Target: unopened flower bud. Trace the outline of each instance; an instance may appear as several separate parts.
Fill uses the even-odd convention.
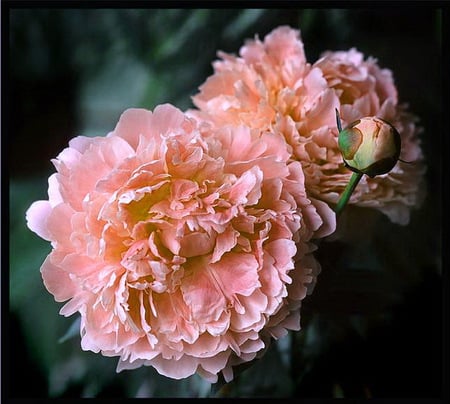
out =
[[[352,123],[346,128],[340,131],[338,137],[338,144],[342,154],[346,166],[351,170],[357,173],[365,174],[371,177],[382,174],[388,173],[395,165],[399,157],[401,148],[401,140],[400,135],[396,129],[388,122],[380,118],[374,117],[364,117]]]

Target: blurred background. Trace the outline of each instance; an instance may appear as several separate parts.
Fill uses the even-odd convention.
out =
[[[404,7],[400,8],[321,9],[8,9],[9,54],[3,66],[7,80],[1,84],[7,101],[3,104],[3,140],[8,152],[2,156],[9,170],[9,280],[9,315],[2,328],[7,345],[3,352],[7,382],[2,385],[9,397],[198,397],[217,396],[240,397],[358,397],[440,398],[443,386],[443,328],[441,256],[442,219],[442,70],[442,11],[433,7]],[[322,270],[314,293],[305,299],[302,309],[302,331],[290,334],[271,347],[267,354],[226,387],[211,386],[196,376],[180,381],[167,379],[148,367],[116,374],[117,359],[81,351],[77,317],[65,318],[57,314],[61,306],[44,288],[39,269],[51,246],[28,230],[25,221],[25,211],[34,200],[47,198],[47,177],[55,171],[50,161],[77,135],[103,136],[113,129],[122,111],[130,107],[154,108],[157,104],[169,102],[182,109],[192,107],[191,97],[211,72],[217,49],[236,54],[245,40],[258,34],[261,39],[274,28],[284,24],[300,29],[308,62],[313,63],[324,50],[345,50],[355,47],[366,55],[377,58],[379,66],[392,69],[400,98],[420,119],[424,152],[427,160],[427,197],[422,207],[414,212],[407,227],[392,224],[386,217],[371,211],[356,212],[354,218],[363,213],[365,226],[354,240],[323,243],[319,251]]]

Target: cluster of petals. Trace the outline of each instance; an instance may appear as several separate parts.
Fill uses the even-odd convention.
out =
[[[377,116],[390,122],[400,132],[402,144],[401,159],[389,173],[371,178],[364,176],[348,203],[380,210],[396,223],[408,224],[411,208],[419,205],[422,199],[424,165],[416,118],[408,112],[406,106],[399,104],[397,90],[390,70],[380,68],[374,58],[365,59],[363,54],[354,49],[346,51],[326,52],[313,65],[307,62],[299,31],[286,26],[281,26],[272,31],[262,41],[257,37],[246,42],[239,52],[239,56],[218,52],[220,58],[213,63],[214,73],[200,86],[199,92],[192,98],[196,108],[188,112],[220,126],[228,122],[236,125],[243,123],[252,127],[273,131],[282,134],[289,145],[292,157],[302,163],[308,197],[324,201],[331,205],[337,202],[352,174],[344,165],[337,141],[338,133],[336,122],[335,109],[340,111],[343,127],[364,116]]]
[[[227,381],[233,378],[233,366],[253,359],[263,353],[271,339],[300,328],[300,305],[320,268],[312,253],[314,247],[311,238],[325,236],[334,231],[334,215],[326,203],[309,199],[304,186],[305,180],[302,164],[291,158],[291,152],[282,134],[242,124],[215,126],[197,120],[166,103],[153,110],[131,109],[124,112],[114,130],[105,137],[75,137],[53,162],[57,171],[49,177],[48,200],[34,202],[27,212],[28,227],[52,244],[52,250],[41,267],[44,284],[58,302],[67,302],[60,311],[65,317],[78,312],[81,317],[81,344],[83,349],[119,358],[118,370],[151,365],[164,375],[178,379],[197,373],[213,383],[221,371]],[[290,79],[303,74],[293,65]]]

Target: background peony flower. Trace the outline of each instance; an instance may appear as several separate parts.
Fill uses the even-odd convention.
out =
[[[58,301],[68,301],[59,313],[67,316],[80,312],[82,349],[120,357],[118,370],[150,365],[164,375],[177,379],[184,378],[197,372],[209,381],[216,382],[218,373],[222,371],[226,380],[233,379],[232,366],[261,355],[272,337],[277,338],[300,328],[300,305],[320,268],[311,254],[315,247],[309,240],[314,236],[324,236],[334,231],[334,216],[324,202],[313,206],[305,193],[303,171],[300,163],[291,159],[284,140],[280,135],[243,126],[215,129],[186,116],[172,105],[159,106],[152,112],[141,109],[129,109],[123,113],[114,131],[104,137],[75,137],[53,162],[57,171],[49,179],[48,200],[34,202],[27,212],[28,227],[51,243],[53,248],[40,269],[45,285]],[[330,215],[325,224],[321,218]]]
[[[268,127],[275,122],[278,114],[289,115],[292,104],[297,98],[296,90],[305,89],[304,81],[311,71],[311,66],[307,64],[302,43],[299,39],[299,31],[284,26],[276,29],[261,42],[257,37],[253,40],[248,40],[240,50],[240,58],[220,51],[218,53],[222,60],[217,60],[213,63],[214,73],[199,87],[200,92],[192,97],[194,103],[200,111],[188,111],[194,114],[208,118],[218,124],[236,123],[244,123],[252,127]]]
[[[329,86],[335,90],[340,102],[340,108],[341,118],[344,126],[364,116],[376,116],[387,120],[397,129],[401,136],[402,146],[400,160],[389,173],[371,178],[364,176],[352,196],[350,202],[358,205],[377,208],[384,213],[394,222],[401,224],[409,223],[410,208],[419,206],[422,202],[424,197],[424,175],[425,170],[419,136],[420,130],[416,125],[417,118],[407,111],[407,106],[398,103],[398,94],[391,71],[387,69],[382,69],[377,65],[377,60],[371,57],[365,60],[363,54],[353,48],[345,52],[325,52],[322,56],[314,65],[322,70]],[[346,172],[343,176],[338,173],[332,176],[337,183],[341,183],[343,177],[347,180],[351,174]],[[339,196],[330,194],[328,200],[332,201],[337,200]]]
[[[411,207],[417,206],[422,200],[423,159],[415,119],[404,107],[398,104],[398,95],[390,70],[378,68],[375,58],[364,60],[363,55],[354,49],[346,52],[329,52],[312,65],[307,63],[299,31],[283,26],[272,31],[261,41],[257,38],[247,42],[240,50],[238,57],[219,52],[222,59],[213,63],[214,73],[199,89],[192,101],[199,110],[190,111],[190,115],[202,117],[220,125],[230,122],[234,124],[244,123],[281,133],[289,144],[294,157],[301,162],[305,172],[305,182],[308,195],[311,200],[319,199],[331,204],[336,203],[352,173],[344,166],[341,154],[338,148],[335,109],[339,108],[344,126],[364,116],[378,116],[391,122],[400,133],[402,140],[402,152],[400,158],[413,164],[399,162],[390,173],[373,178],[363,178],[351,198],[350,204],[375,208],[383,212],[395,223],[408,224]]]

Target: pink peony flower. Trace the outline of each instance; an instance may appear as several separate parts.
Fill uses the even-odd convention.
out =
[[[351,200],[358,205],[377,208],[384,213],[394,222],[401,224],[409,223],[410,209],[418,206],[422,203],[424,196],[424,175],[425,169],[419,136],[420,128],[416,127],[417,118],[407,111],[407,106],[398,103],[398,93],[394,83],[392,72],[387,69],[381,69],[378,65],[376,59],[370,57],[365,61],[363,54],[352,48],[346,52],[325,52],[322,56],[314,65],[322,70],[328,85],[336,91],[341,105],[340,109],[343,125],[347,125],[364,116],[376,116],[386,120],[394,126],[401,135],[402,148],[399,161],[389,173],[371,178],[364,175]],[[339,182],[344,178],[346,182],[351,173],[341,174],[337,173],[329,179]],[[330,194],[328,200],[334,202],[338,197]]]
[[[167,104],[158,107],[152,112],[141,109],[129,109],[123,113],[114,131],[103,137],[75,137],[53,162],[58,171],[49,177],[48,200],[34,202],[27,212],[28,227],[41,237],[51,242],[53,248],[40,269],[45,285],[57,302],[68,301],[59,312],[66,316],[79,312],[81,316],[81,345],[83,349],[119,357],[118,371],[148,365],[155,367],[159,373],[177,379],[187,377],[197,372],[209,381],[215,382],[220,371],[228,381],[233,378],[232,366],[261,356],[271,338],[280,338],[290,330],[299,330],[300,304],[321,268],[311,253],[315,248],[310,239],[327,235],[334,231],[334,215],[324,202],[311,203],[305,193],[303,171],[299,162],[292,161],[284,139],[278,134],[242,126],[227,126],[217,129],[188,117],[176,108]]]
[[[316,198],[331,204],[336,204],[352,173],[345,167],[337,142],[338,131],[336,126],[335,109],[339,108],[344,126],[364,116],[378,116],[391,122],[400,133],[402,140],[401,160],[415,162],[411,164],[399,162],[390,173],[372,178],[364,176],[351,198],[350,204],[375,208],[386,214],[394,222],[408,224],[411,207],[418,205],[422,198],[423,158],[417,134],[416,119],[402,106],[398,104],[398,94],[389,70],[379,68],[374,59],[364,60],[363,55],[354,49],[346,52],[327,52],[313,65],[307,63],[299,31],[283,26],[269,33],[262,42],[257,38],[247,42],[240,50],[238,57],[219,52],[221,59],[213,63],[214,72],[199,89],[199,93],[192,98],[197,110],[190,110],[189,114],[212,122],[217,125],[241,123],[282,134],[289,145],[293,157],[301,162],[304,170],[307,193],[312,201]]]

